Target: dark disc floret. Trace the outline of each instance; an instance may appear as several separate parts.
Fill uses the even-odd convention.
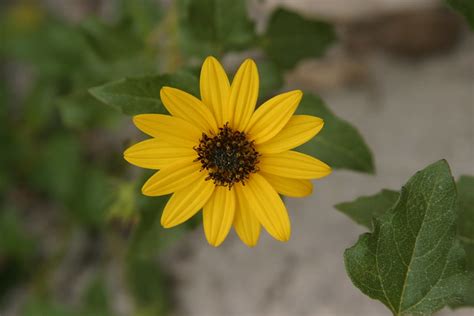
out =
[[[201,171],[206,170],[209,174],[206,180],[212,180],[217,186],[226,186],[231,188],[233,184],[240,182],[244,184],[251,174],[258,171],[257,167],[259,154],[255,149],[253,141],[249,141],[244,132],[232,130],[229,126],[227,122],[223,127],[219,128],[217,135],[210,135],[203,133],[199,145],[193,148],[198,153],[198,158],[194,161],[200,161],[202,165]]]

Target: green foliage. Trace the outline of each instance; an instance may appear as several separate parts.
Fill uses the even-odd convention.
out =
[[[164,315],[168,308],[169,296],[169,281],[156,260],[152,260],[148,258],[136,257],[131,257],[127,263],[127,278],[130,285],[130,288],[134,295],[136,303],[138,307],[138,313],[142,314],[157,315]]]
[[[461,176],[457,183],[458,195],[458,237],[466,252],[467,264],[468,269],[474,277],[474,178],[473,176]],[[461,304],[457,304],[457,306],[474,306],[474,278],[471,283]]]
[[[4,208],[0,214],[0,257],[4,257],[10,255],[21,258],[25,258],[31,254],[34,244],[33,240],[27,235],[25,229],[21,223],[20,220],[19,214],[15,211]]]
[[[57,94],[57,87],[49,80],[37,82],[25,99],[24,121],[26,128],[33,132],[40,130],[51,123],[52,117],[55,110],[51,101]]]
[[[98,276],[92,280],[82,297],[83,304],[82,305],[83,312],[80,314],[90,316],[104,316],[113,315],[110,311],[110,307],[109,300],[107,294],[107,289],[105,285],[104,280]]]
[[[122,19],[129,25],[135,33],[141,37],[147,37],[153,30],[162,17],[162,12],[158,6],[158,2],[151,0],[120,0],[121,2]]]
[[[399,192],[385,189],[380,192],[372,196],[360,197],[355,200],[356,201],[341,203],[334,206],[339,210],[344,213],[356,222],[368,228],[372,228],[372,220],[388,211],[395,203],[399,197]]]
[[[96,226],[100,226],[104,224],[108,214],[106,212],[112,201],[113,192],[112,191],[113,187],[109,177],[102,168],[96,167],[85,166],[81,168],[81,173],[78,178],[76,185],[76,189],[73,196],[67,201],[67,206],[76,220],[86,225]]]
[[[14,80],[0,81],[0,140],[2,147],[0,166],[0,297],[23,281],[29,290],[21,316],[67,315],[108,316],[111,312],[107,280],[99,275],[109,262],[118,261],[124,268],[125,286],[134,299],[134,312],[138,315],[163,315],[169,310],[169,279],[159,260],[160,253],[186,232],[200,223],[200,215],[172,230],[165,231],[160,224],[160,215],[168,197],[151,198],[142,196],[139,189],[143,182],[122,159],[121,150],[131,139],[117,136],[123,114],[166,113],[159,96],[161,86],[173,86],[199,97],[197,66],[207,54],[221,57],[231,51],[263,48],[266,54],[258,63],[261,76],[261,99],[270,97],[283,86],[283,70],[292,67],[303,58],[321,56],[334,38],[334,32],[328,24],[302,18],[291,12],[279,9],[272,17],[268,29],[260,38],[256,35],[254,24],[248,16],[245,0],[181,0],[177,6],[173,2],[165,15],[155,0],[122,0],[113,2],[112,15],[106,21],[99,16],[90,15],[78,22],[71,23],[33,2],[12,2],[0,14],[0,60],[26,70],[27,82],[17,87]],[[311,143],[307,148],[335,167],[373,172],[372,156],[355,128],[336,118],[316,97],[310,97],[303,109],[326,119],[328,133],[322,132],[322,142]],[[92,251],[105,251],[105,255],[80,262],[95,271],[92,280],[80,294],[74,306],[57,299],[56,273],[70,263],[69,250],[75,255],[71,235],[77,234],[83,236],[94,236],[97,248],[83,250],[88,254]],[[31,233],[21,224],[30,220],[27,215],[44,209],[44,222],[52,225]],[[329,144],[334,140],[343,150],[331,148]],[[57,246],[49,246],[49,240],[59,241]],[[104,103],[118,110],[112,112]]]
[[[453,9],[457,11],[465,17],[472,30],[474,30],[474,1],[470,0],[446,0],[446,3]]]
[[[283,9],[277,9],[270,18],[268,27],[262,39],[263,48],[268,57],[279,66],[286,69],[294,67],[299,61],[305,58],[322,56],[331,44],[335,41],[336,37],[333,27],[329,24],[322,21],[306,19],[296,13]]]
[[[86,42],[91,49],[91,51],[103,60],[114,61],[123,58],[131,57],[143,51],[144,45],[143,40],[139,38],[132,32],[127,24],[123,23],[115,25],[108,25],[95,18],[84,21],[80,26],[80,30]]]
[[[267,100],[270,97],[283,86],[283,76],[280,70],[273,62],[269,61],[263,61],[258,63],[258,69],[260,80],[259,95],[259,99],[263,102]]]
[[[346,269],[353,283],[365,294],[384,303],[395,315],[430,314],[448,304],[460,301],[470,280],[466,274],[465,253],[456,237],[456,187],[446,161],[439,161],[416,173],[402,189],[400,197],[394,206],[375,219],[373,232],[361,235],[357,243],[345,252]]]
[[[467,270],[474,276],[474,181],[474,177],[470,176],[463,176],[457,181],[458,201],[458,215],[457,224],[458,232],[457,237],[460,243],[465,249],[467,261]],[[339,203],[335,207],[356,222],[372,230],[372,221],[387,212],[392,208],[399,197],[399,193],[391,190],[382,190],[381,192],[372,196],[361,197],[351,202]],[[470,306],[474,306],[474,282],[466,291],[464,298],[460,301],[450,304],[455,307]]]
[[[99,101],[88,93],[84,91],[77,94],[66,96],[61,98],[57,98],[56,103],[62,123],[69,128],[77,130],[82,130],[91,127],[101,127],[114,126],[119,118],[121,116],[113,112],[111,113],[107,108],[103,107],[100,101]]]
[[[127,115],[134,115],[142,113],[167,113],[160,99],[160,89],[164,86],[169,86],[181,89],[194,95],[198,95],[198,80],[193,76],[186,73],[177,73],[172,75],[169,74],[136,78],[129,78],[113,82],[97,87],[90,89],[90,93],[98,99]]]
[[[237,50],[249,47],[256,38],[253,22],[248,17],[246,9],[246,2],[243,0],[182,0],[180,4],[181,12],[181,32],[188,49],[194,46],[200,46],[209,47],[207,54],[215,54],[219,55],[230,50]]]
[[[75,194],[76,184],[77,180],[81,171],[81,149],[80,144],[76,138],[71,134],[59,134],[57,135],[52,135],[39,149],[33,162],[31,178],[32,185],[39,190],[47,194],[53,198],[64,202],[71,198]]]
[[[24,316],[109,316],[113,315],[110,310],[108,299],[104,282],[101,277],[96,276],[88,285],[81,298],[80,307],[72,307],[57,301],[45,295],[36,295],[28,301],[21,315]]]
[[[5,293],[9,287],[22,280],[28,275],[28,262],[34,257],[35,251],[35,243],[31,236],[29,236],[25,228],[21,222],[20,214],[15,209],[2,209],[0,212],[0,304]]]
[[[319,158],[334,168],[341,168],[370,173],[374,173],[375,168],[370,150],[357,130],[347,122],[337,117],[330,111],[319,97],[306,93],[300,104],[296,114],[306,114],[316,116],[324,119],[325,125],[321,132],[314,138],[296,149],[297,150]]]
[[[21,316],[46,316],[44,315],[53,316],[79,316],[81,315],[79,311],[74,311],[73,309],[58,303],[53,302],[43,299],[38,298],[38,299],[33,300],[27,304]]]

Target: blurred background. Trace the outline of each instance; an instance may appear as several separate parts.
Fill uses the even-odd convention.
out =
[[[398,190],[412,174],[438,159],[447,158],[456,179],[462,174],[474,174],[474,37],[463,18],[436,0],[247,0],[247,11],[258,32],[263,32],[274,9],[284,7],[309,19],[321,19],[334,26],[338,38],[324,54],[300,60],[295,66],[280,72],[273,71],[258,48],[223,53],[219,48],[204,49],[179,32],[183,9],[193,1],[111,0],[1,0],[0,76],[0,316],[20,316],[194,315],[198,316],[317,315],[389,315],[383,304],[366,297],[352,285],[344,269],[342,254],[364,230],[334,209],[333,205],[388,188]],[[167,199],[141,197],[140,186],[149,174],[127,164],[122,158],[123,149],[143,138],[132,125],[131,119],[96,100],[87,92],[90,88],[125,77],[175,71],[182,68],[195,73],[202,61],[198,53],[190,57],[189,50],[200,50],[220,56],[230,74],[245,57],[256,58],[266,95],[295,87],[320,95],[332,111],[358,129],[373,153],[376,173],[370,174],[338,169],[329,177],[315,183],[313,195],[307,199],[287,199],[293,230],[292,239],[286,244],[277,243],[264,232],[257,247],[249,250],[232,232],[220,249],[208,246],[198,219],[174,229],[164,231],[159,225],[160,210]],[[438,315],[472,315],[472,310],[445,310]],[[202,6],[211,1],[196,1]]]

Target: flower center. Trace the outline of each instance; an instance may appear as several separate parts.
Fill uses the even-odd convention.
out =
[[[213,180],[215,185],[231,187],[238,182],[244,183],[248,179],[250,174],[258,171],[257,167],[259,154],[254,147],[253,141],[248,141],[244,132],[235,131],[229,127],[227,122],[223,127],[219,128],[217,135],[208,135],[203,132],[199,145],[193,148],[198,153],[198,158],[194,161],[200,161],[202,165],[201,171],[206,169],[210,175],[205,180]]]

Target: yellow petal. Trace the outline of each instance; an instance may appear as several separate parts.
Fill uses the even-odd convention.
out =
[[[177,161],[172,164],[162,168],[146,181],[142,188],[142,194],[149,196],[157,196],[169,194],[179,190],[187,186],[201,177],[205,173],[200,171],[202,166],[201,163],[186,159],[181,160]]]
[[[206,174],[181,190],[174,193],[166,205],[161,218],[161,225],[165,228],[169,228],[181,224],[190,218],[200,210],[207,202],[211,196],[215,188],[214,182],[205,180]]]
[[[255,172],[242,188],[243,194],[252,208],[253,212],[259,221],[265,228],[271,236],[280,241],[288,241],[291,233],[290,222],[286,208],[283,202],[278,194],[265,178]]]
[[[242,191],[242,185],[238,183],[234,185],[237,201],[233,225],[236,232],[239,237],[246,245],[250,247],[254,247],[257,243],[259,239],[260,234],[261,226],[258,220],[252,210],[252,207],[248,203],[246,198]]]
[[[192,95],[181,90],[169,87],[163,87],[160,91],[160,97],[167,110],[175,117],[183,119],[197,127],[204,132],[217,131],[217,126],[213,115],[208,107],[204,105],[201,101]]]
[[[278,193],[291,197],[304,197],[310,195],[312,192],[313,186],[310,180],[297,179],[293,179],[260,172],[260,173],[273,187]]]
[[[291,118],[299,103],[302,97],[302,92],[299,90],[296,90],[278,95],[267,101],[257,109],[253,115],[246,131],[248,132],[250,139],[254,140],[256,144],[264,143],[272,138],[282,130]]]
[[[217,247],[222,243],[228,234],[234,219],[236,200],[234,190],[221,186],[215,188],[213,195],[205,205],[203,209],[203,224],[206,237],[210,245]]]
[[[138,143],[127,149],[124,153],[124,159],[130,163],[139,167],[151,169],[160,169],[166,166],[184,158],[188,159],[189,161],[193,161],[197,156],[196,152],[191,147],[180,147],[164,142],[160,139],[153,138]]]
[[[154,137],[159,138],[168,143],[178,146],[185,146],[192,148],[199,143],[199,140],[203,133],[196,127],[182,119],[167,115],[155,114],[141,114],[133,117],[134,124],[142,131],[147,134]]]
[[[250,59],[246,59],[239,68],[231,84],[229,102],[228,106],[224,108],[224,123],[228,121],[233,129],[244,131],[251,118],[255,108],[258,96],[259,82],[259,77],[257,67],[254,61]]]
[[[225,122],[223,122],[223,109],[227,105],[230,92],[230,84],[227,76],[223,68],[217,59],[211,56],[206,58],[202,66],[200,78],[200,90],[202,102],[209,107],[214,116],[218,126],[222,126]]]
[[[316,179],[324,177],[331,173],[331,168],[323,162],[315,158],[305,154],[293,151],[286,151],[286,152],[275,154],[262,155],[260,158],[259,169],[263,172],[289,178],[306,179]]]
[[[308,141],[316,135],[322,128],[324,124],[323,120],[317,117],[305,115],[294,115],[280,132],[276,136],[261,144],[257,145],[257,151],[260,153],[280,153],[294,148]]]

